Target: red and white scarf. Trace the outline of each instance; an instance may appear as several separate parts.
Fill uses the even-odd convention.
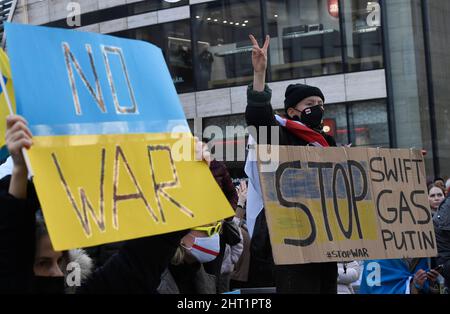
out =
[[[278,115],[275,115],[277,122],[282,126],[286,128],[286,129],[297,137],[307,142],[311,145],[318,147],[328,147],[330,146],[326,140],[323,135],[311,129],[302,123],[300,122],[284,118]]]

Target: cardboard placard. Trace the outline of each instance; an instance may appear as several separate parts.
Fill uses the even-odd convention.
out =
[[[404,149],[342,148],[326,148],[287,146],[272,146],[258,145],[258,165],[266,215],[275,263],[280,264],[300,264],[314,262],[349,261],[356,260],[428,257],[437,255],[435,237],[428,200],[424,162],[420,151]],[[267,152],[271,153],[271,158],[268,163]]]

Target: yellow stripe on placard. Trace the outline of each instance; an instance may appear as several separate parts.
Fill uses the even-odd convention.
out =
[[[15,98],[12,80],[10,65],[8,57],[4,51],[4,50],[0,48],[0,71],[4,78],[6,85],[8,95],[9,95],[13,111],[15,112],[16,110]],[[6,123],[6,117],[10,114],[4,91],[0,89],[0,134],[0,147],[5,146]]]
[[[267,202],[265,209],[271,210],[275,214],[271,221],[271,242],[278,245],[284,244],[284,240],[288,238],[301,239],[307,238],[311,232],[311,223],[307,216],[302,210],[289,208],[284,207],[275,202]],[[332,199],[327,199],[326,202],[329,227],[335,243],[343,242],[349,240],[358,241],[357,223],[354,217],[349,217],[348,204],[346,200],[338,199],[337,202],[339,209],[339,218],[335,212]],[[358,204],[358,217],[363,239],[368,240],[377,240],[379,236],[377,231],[376,214],[376,210],[372,201],[360,201]],[[317,233],[315,242],[320,244],[329,243],[325,227],[322,210],[322,205],[320,200],[308,200],[308,206],[314,219],[315,228]],[[351,236],[348,240],[343,234],[337,221],[340,220],[346,231],[351,232]],[[351,223],[348,222],[352,219]]]
[[[234,215],[233,210],[217,184],[205,162],[193,160],[193,138],[189,134],[146,134],[96,135],[33,137],[34,144],[29,154],[35,176],[34,182],[44,214],[54,250],[63,250],[89,246],[182,230],[210,223]]]

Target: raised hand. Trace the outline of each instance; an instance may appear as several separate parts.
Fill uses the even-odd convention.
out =
[[[267,50],[269,46],[270,41],[270,37],[271,36],[267,35],[263,46],[259,48],[259,45],[257,41],[254,36],[250,34],[249,37],[253,45],[252,54],[252,63],[254,70],[255,73],[263,73],[266,71],[267,65]]]
[[[29,149],[32,145],[32,135],[27,125],[27,121],[19,115],[11,115],[7,117],[6,142],[8,150],[14,163],[9,189],[9,193],[13,196],[20,199],[25,199],[27,196],[27,179],[28,171],[22,150],[24,148]]]
[[[208,148],[207,144],[199,140],[198,137],[194,137],[195,153],[196,160],[204,160],[210,167],[211,162],[215,159],[214,158]]]
[[[32,142],[32,135],[27,125],[27,121],[23,117],[16,115],[11,115],[7,117],[7,124],[6,135],[5,137],[8,150],[13,160],[15,167],[20,167],[26,169],[26,164],[22,152],[22,148],[30,149]]]
[[[241,180],[240,182],[240,186],[237,187],[238,199],[238,205],[244,208],[247,200],[247,185],[245,180]]]

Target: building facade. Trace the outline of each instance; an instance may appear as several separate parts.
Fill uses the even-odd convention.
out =
[[[450,176],[450,127],[447,121],[449,117],[450,55],[450,2],[446,0],[175,0],[137,1],[133,0],[17,0],[12,20],[16,22],[76,29],[147,41],[161,47],[188,120],[195,134],[212,141],[216,149],[245,142],[246,136],[244,116],[247,84],[252,81],[251,44],[248,35],[253,34],[261,41],[267,33],[271,36],[267,79],[273,91],[272,103],[275,110],[283,110],[284,90],[291,83],[304,83],[321,87],[326,98],[326,131],[335,136],[338,143],[356,146],[412,148],[425,149],[427,174],[431,178],[436,175]],[[234,176],[241,177],[244,163],[227,160]]]

